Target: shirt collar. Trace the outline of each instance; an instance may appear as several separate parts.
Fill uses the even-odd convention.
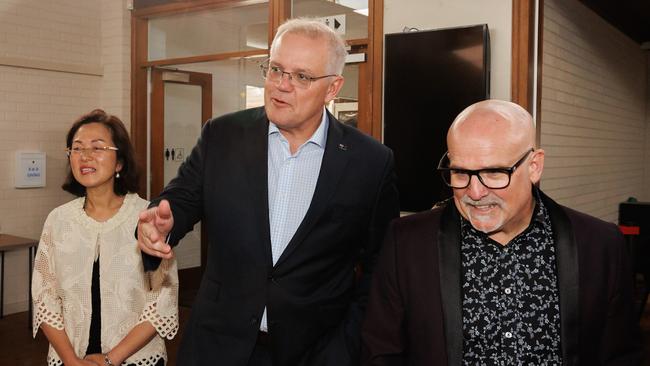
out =
[[[532,220],[543,224],[547,222],[547,216],[546,209],[541,199],[541,196],[538,188],[534,186],[533,189],[533,195],[535,199],[535,207]]]
[[[308,143],[312,143],[324,149],[326,144],[328,128],[329,126],[329,120],[327,111],[325,107],[323,107],[323,112],[321,121],[317,129],[313,134],[303,145],[303,146]],[[269,121],[269,125],[268,134],[269,136],[273,134],[279,134],[282,138],[279,128],[271,121]]]

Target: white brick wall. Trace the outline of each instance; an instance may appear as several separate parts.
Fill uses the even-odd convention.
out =
[[[103,74],[101,90],[101,107],[108,112],[117,116],[123,121],[129,131],[130,129],[130,79],[131,75],[130,71],[131,53],[130,25],[131,15],[126,9],[125,0],[101,0],[101,61],[103,68]]]
[[[64,179],[67,161],[64,154],[66,132],[76,118],[94,108],[101,107],[129,122],[130,56],[130,15],[125,9],[124,0],[0,0],[0,173],[0,232],[35,238],[39,237],[45,217],[55,207],[71,199],[60,187]],[[27,250],[7,252],[5,259],[5,314],[27,310]],[[47,154],[47,184],[45,188],[19,190],[13,188],[14,152],[23,149],[40,150]]]
[[[648,122],[646,118],[648,79],[647,55],[635,43],[577,1],[548,0],[544,2],[543,65],[541,113],[541,145],[547,152],[545,172],[541,184],[542,189],[560,203],[609,221],[616,221],[618,216],[618,203],[632,196],[642,199],[647,195],[647,164],[644,160],[648,138]]]
[[[0,55],[73,64],[99,64],[101,55],[100,50],[101,45],[98,41],[100,28],[98,22],[99,0],[57,0],[53,1],[31,0],[0,0]]]

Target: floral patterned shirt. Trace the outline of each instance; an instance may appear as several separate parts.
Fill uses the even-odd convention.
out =
[[[532,220],[528,228],[504,246],[491,239],[485,234],[474,229],[468,221],[461,220],[462,291],[463,347],[463,365],[560,365],[562,361],[561,353],[559,296],[555,249],[550,219],[547,210],[537,196],[536,205]]]

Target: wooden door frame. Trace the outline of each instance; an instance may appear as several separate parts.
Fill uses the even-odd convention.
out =
[[[543,46],[543,0],[512,0],[512,33],[511,100],[525,108],[528,112],[533,113],[533,106],[535,106],[536,118],[536,144],[540,145],[541,123],[542,64]],[[535,28],[535,14],[537,10],[538,24]],[[537,34],[537,47],[535,43],[535,34]],[[537,50],[537,58],[535,58],[535,50]],[[535,66],[538,66],[535,74]],[[537,83],[535,88],[535,78]]]

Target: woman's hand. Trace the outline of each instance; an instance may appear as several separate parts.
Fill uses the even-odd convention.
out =
[[[80,363],[80,365],[82,365],[87,366],[85,365],[92,366],[90,365],[103,366],[104,364],[104,355],[102,354],[89,354],[84,357],[84,360],[80,360],[84,363]]]
[[[103,358],[101,362],[98,362],[92,361],[88,359],[77,359],[72,362],[66,362],[65,365],[76,366],[104,366],[104,365]]]

